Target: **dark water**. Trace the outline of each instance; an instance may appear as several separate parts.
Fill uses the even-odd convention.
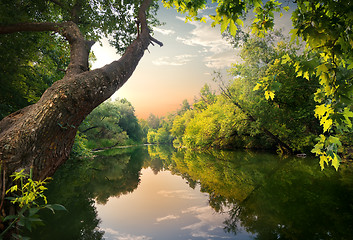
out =
[[[45,227],[38,227],[31,235],[32,239],[116,239],[121,240],[164,239],[297,239],[353,239],[353,166],[342,165],[338,173],[328,166],[324,171],[320,171],[317,159],[305,158],[281,158],[275,155],[240,151],[214,151],[199,153],[188,151],[177,151],[167,147],[149,146],[136,148],[118,149],[102,152],[94,160],[81,160],[71,159],[56,173],[47,193],[49,202],[63,204],[69,212],[58,212],[54,215],[43,210],[41,216],[45,223]]]

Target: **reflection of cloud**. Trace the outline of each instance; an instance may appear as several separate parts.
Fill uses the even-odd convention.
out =
[[[180,218],[180,216],[174,215],[167,215],[167,216],[159,218],[156,219],[157,223],[158,222],[169,220],[172,220]]]
[[[174,32],[176,31],[167,29],[163,29],[156,27],[155,27],[152,29],[156,32],[158,32],[164,35],[171,35],[176,33]]]
[[[102,230],[107,234],[112,235],[112,239],[119,240],[150,240],[153,238],[145,236],[144,235],[140,236],[138,236],[129,234],[121,233],[120,233],[117,231],[110,228],[106,228],[104,229],[100,229]]]
[[[166,65],[173,66],[178,66],[185,65],[188,61],[189,63],[194,56],[195,55],[186,54],[182,55],[179,55],[172,58],[170,57],[163,57],[159,58],[156,60],[152,61],[152,63],[158,66]]]
[[[193,237],[200,237],[209,239],[212,238],[231,238],[229,237],[223,236],[219,236],[211,233],[211,231],[213,231],[217,229],[223,229],[223,226],[220,224],[224,221],[224,217],[219,214],[215,215],[213,210],[209,206],[201,207],[196,206],[194,207],[189,208],[186,210],[182,211],[183,214],[187,213],[192,214],[200,221],[184,227],[183,226],[182,230],[191,230],[191,233]]]
[[[162,195],[164,197],[173,198],[190,199],[196,199],[197,197],[188,191],[186,190],[180,190],[168,191],[163,190],[158,192],[158,194]]]
[[[204,60],[206,66],[212,68],[218,68],[229,67],[234,61],[236,51],[226,40],[222,38],[220,31],[219,26],[215,27],[211,27],[209,23],[207,24],[195,21],[187,22],[195,27],[191,32],[189,36],[183,37],[177,37],[177,41],[179,41],[187,45],[193,46],[197,46],[202,47],[201,53],[208,55]],[[216,61],[210,61],[215,58],[220,58]],[[177,19],[184,20],[183,18],[177,16]],[[221,55],[222,57],[221,61],[220,59]]]

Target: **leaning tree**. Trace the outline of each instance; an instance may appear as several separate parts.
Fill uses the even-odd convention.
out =
[[[16,170],[33,168],[34,179],[42,179],[53,174],[58,167],[68,158],[74,141],[78,126],[91,111],[101,103],[107,99],[129,79],[148,47],[152,42],[163,45],[151,36],[150,28],[156,21],[152,13],[157,9],[156,5],[152,0],[110,1],[59,0],[41,1],[8,1],[4,0],[1,4],[2,11],[8,10],[12,14],[11,18],[3,16],[0,25],[0,34],[18,36],[18,33],[27,32],[50,32],[53,38],[61,38],[69,43],[70,51],[70,62],[62,79],[56,82],[44,92],[39,101],[15,112],[4,118],[0,123],[0,153],[2,177],[0,181],[4,191],[7,177]],[[91,47],[99,37],[108,36],[114,36],[116,46],[119,51],[125,50],[121,58],[101,68],[90,71],[88,61]]]

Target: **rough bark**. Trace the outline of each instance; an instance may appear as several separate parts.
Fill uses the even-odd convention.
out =
[[[21,31],[53,31],[61,34],[70,42],[71,52],[71,60],[64,78],[56,82],[49,88],[45,92],[37,103],[22,109],[4,118],[0,123],[0,157],[2,169],[7,176],[20,169],[33,167],[34,179],[42,179],[53,174],[60,165],[66,161],[72,148],[77,128],[84,119],[94,108],[107,99],[129,79],[150,43],[152,39],[149,34],[149,30],[147,26],[145,12],[150,4],[151,0],[146,0],[141,4],[138,17],[141,24],[141,31],[138,37],[127,49],[123,56],[117,61],[96,70],[88,71],[88,54],[93,43],[86,41],[74,22],[58,23],[26,23],[0,27],[0,34],[9,34]],[[0,179],[0,185],[4,188],[4,182]]]

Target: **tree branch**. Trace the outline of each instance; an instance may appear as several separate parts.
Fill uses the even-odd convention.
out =
[[[153,45],[153,41],[154,42],[160,46],[161,48],[163,45],[164,44],[151,36],[149,37],[151,41],[152,46]]]
[[[58,33],[65,37],[68,41],[70,45],[70,63],[66,72],[67,76],[68,75],[78,74],[83,72],[88,71],[89,67],[88,62],[89,52],[91,48],[95,41],[86,41],[80,30],[76,24],[70,21],[69,22],[57,23],[44,22],[40,23],[20,23],[4,26],[0,26],[0,34],[10,34],[20,32],[38,32],[53,31]]]

